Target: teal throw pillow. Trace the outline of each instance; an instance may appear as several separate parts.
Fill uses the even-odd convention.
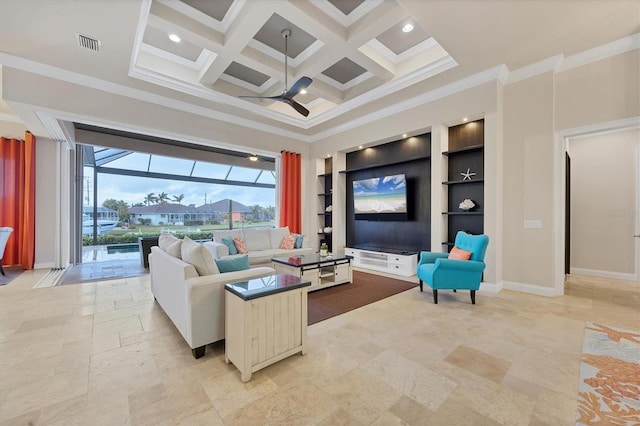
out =
[[[298,235],[295,242],[294,247],[295,249],[300,248],[302,248],[303,241],[304,237],[303,235]]]
[[[214,259],[219,269],[220,273],[224,273],[228,272],[245,270],[250,269],[248,255],[244,255],[232,258]]]
[[[238,254],[238,252],[232,237],[223,237],[221,240],[223,244],[225,244],[229,249],[229,254],[232,255]]]

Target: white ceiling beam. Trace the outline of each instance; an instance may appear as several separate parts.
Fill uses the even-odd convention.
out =
[[[208,67],[200,74],[199,81],[206,86],[211,86],[220,76],[233,61],[233,59],[239,56],[245,47],[254,36],[266,22],[273,13],[270,2],[257,1],[259,2],[248,2],[241,10],[237,17],[231,24],[225,36],[220,56]]]

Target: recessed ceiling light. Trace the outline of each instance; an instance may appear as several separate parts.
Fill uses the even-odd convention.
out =
[[[258,161],[258,156],[254,154],[253,154],[248,157],[248,159],[251,161]]]
[[[173,34],[173,33],[168,36],[170,40],[176,43],[178,43],[182,40],[181,39],[177,34]]]
[[[463,122],[467,122],[468,120],[469,119],[465,117],[464,119],[463,117]]]
[[[403,138],[406,138],[407,136],[406,132],[405,134],[402,135]]]
[[[358,149],[363,149],[363,145],[359,145]]]
[[[403,26],[402,31],[406,33],[410,32],[414,29],[414,25],[411,23],[407,23]]]
[[[303,89],[298,93],[302,94],[306,94],[307,92],[307,90],[305,89]]]
[[[332,156],[330,154],[326,154],[326,157],[329,158]]]

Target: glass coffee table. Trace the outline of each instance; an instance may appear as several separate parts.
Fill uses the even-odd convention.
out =
[[[340,284],[350,283],[352,280],[352,267],[351,262],[352,256],[344,254],[344,252],[337,252],[327,256],[322,256],[318,253],[310,253],[301,255],[286,257],[274,257],[271,264],[277,273],[290,274],[311,281],[308,291],[318,290]]]

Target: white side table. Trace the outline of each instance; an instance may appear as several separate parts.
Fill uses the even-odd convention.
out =
[[[225,285],[225,362],[234,364],[240,371],[242,382],[250,381],[252,373],[298,352],[304,355],[306,351],[307,327],[307,288],[311,283],[307,280],[284,274],[279,274]]]

